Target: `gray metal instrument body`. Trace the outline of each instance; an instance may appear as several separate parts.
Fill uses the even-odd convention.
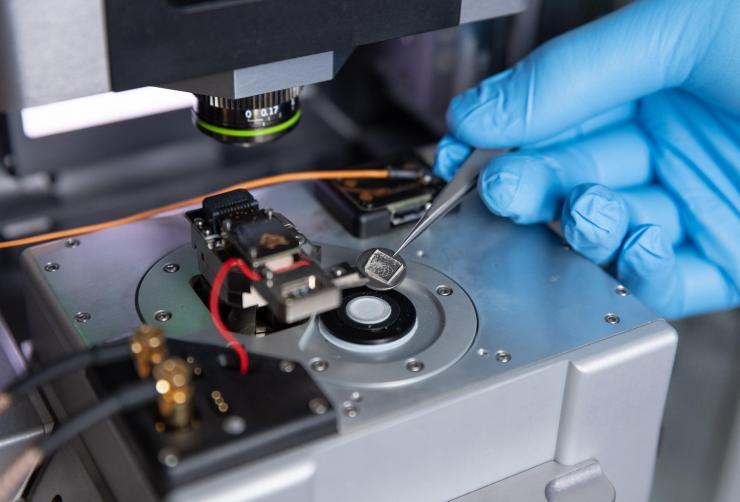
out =
[[[404,253],[409,275],[396,290],[414,302],[419,323],[411,340],[384,353],[354,353],[329,341],[316,318],[262,338],[240,336],[249,351],[300,361],[309,370],[339,413],[339,433],[187,484],[168,495],[170,500],[330,501],[425,500],[493,500],[582,501],[598,502],[615,500],[648,501],[663,408],[677,341],[675,330],[622,290],[611,276],[563,246],[558,238],[544,227],[522,227],[492,216],[473,194],[456,211],[426,230]],[[190,226],[182,215],[171,215],[80,237],[77,248],[57,242],[32,248],[24,254],[33,341],[40,360],[119,336],[142,321],[157,322],[157,311],[170,312],[163,324],[171,337],[222,344],[190,282],[197,269],[197,258],[189,244]],[[62,453],[80,460],[53,464],[42,475],[37,500],[50,500],[49,493],[76,500],[107,499],[107,492],[79,494],[80,477],[96,481],[83,486],[104,487],[117,499],[146,501],[156,498],[145,490],[142,467],[109,421],[96,427]],[[349,235],[322,207],[307,184],[255,191],[262,204],[284,213],[312,241],[323,244],[322,260],[328,263],[357,256],[365,248],[398,246],[406,235],[403,229],[382,237],[360,240]],[[55,415],[62,418],[90,404],[90,384],[81,375],[59,382],[49,393]],[[44,269],[49,262],[60,265],[51,272]]]
[[[460,0],[443,2],[449,5],[448,18],[439,24],[425,24],[426,16],[417,16],[413,6],[400,3],[394,7],[414,21],[410,26],[392,30],[386,24],[374,29],[366,26],[353,32],[349,26],[336,27],[334,39],[307,53],[305,37],[293,43],[288,43],[289,36],[271,38],[270,46],[259,59],[233,57],[244,53],[243,49],[267,44],[251,26],[238,30],[223,30],[223,13],[232,18],[245,18],[233,15],[234,9],[260,10],[263,18],[272,11],[284,30],[296,26],[330,38],[329,31],[314,26],[315,20],[325,18],[338,10],[332,3],[313,2],[312,21],[306,20],[306,10],[287,8],[280,2],[200,2],[196,9],[188,1],[112,0],[65,0],[62,8],[50,8],[48,0],[2,0],[0,7],[0,110],[8,111],[111,91],[118,91],[150,85],[157,85],[196,93],[235,98],[330,80],[335,76],[351,51],[348,42],[356,39],[374,41],[507,15],[524,10],[527,0]],[[164,60],[155,62],[156,55],[150,52],[149,67],[140,69],[138,80],[129,81],[116,74],[116,67],[142,61],[133,54],[116,54],[116,44],[134,44],[139,37],[133,34],[129,40],[116,37],[146,24],[148,34],[157,38],[157,52]],[[229,51],[221,50],[206,40],[194,43],[201,34],[216,26],[221,29],[223,42],[232,37]],[[350,2],[343,11],[353,14],[361,2]],[[286,44],[278,55],[273,54],[277,43]],[[138,12],[136,24],[125,17]],[[193,21],[201,24],[198,30],[191,29]],[[377,7],[381,19],[385,9]],[[211,18],[209,12],[222,18]],[[225,61],[215,62],[221,56]]]
[[[402,252],[405,248],[434,223],[447,214],[461,203],[465,196],[471,192],[477,185],[482,165],[476,162],[466,162],[457,172],[445,187],[434,200],[424,215],[414,226],[393,255],[395,256]],[[502,154],[509,150],[500,150],[492,153],[492,158]]]

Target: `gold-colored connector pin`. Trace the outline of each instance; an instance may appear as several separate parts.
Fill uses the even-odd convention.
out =
[[[163,362],[167,357],[167,347],[165,334],[160,327],[145,324],[137,328],[131,339],[130,346],[135,363],[137,373],[141,379],[148,378],[152,373],[153,367]]]
[[[155,380],[157,391],[160,395],[159,400],[159,410],[162,418],[168,426],[176,428],[183,428],[190,425],[192,416],[192,399],[193,395],[192,374],[192,367],[185,361],[179,358],[173,357],[167,359],[153,368],[152,374]]]

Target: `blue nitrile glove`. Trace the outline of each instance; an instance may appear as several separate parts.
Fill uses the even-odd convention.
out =
[[[482,171],[479,190],[490,211],[524,224],[560,219],[564,235],[573,248],[599,264],[614,264],[619,280],[657,313],[673,318],[740,305],[740,0],[643,0],[545,44],[510,70],[494,76],[452,100],[448,113],[449,134],[439,144],[435,170],[441,176],[449,179],[474,148],[523,147],[518,151],[494,160]]]

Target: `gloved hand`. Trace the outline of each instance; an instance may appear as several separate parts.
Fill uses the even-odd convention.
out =
[[[449,134],[439,144],[435,168],[437,174],[449,179],[475,148],[522,147],[517,151],[493,160],[481,173],[479,191],[490,211],[525,224],[560,219],[565,238],[574,249],[598,264],[613,265],[619,280],[657,313],[672,318],[740,305],[740,0],[643,0],[543,45],[515,67],[490,78],[452,100],[448,113]]]

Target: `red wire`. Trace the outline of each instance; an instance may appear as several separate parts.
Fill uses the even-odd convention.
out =
[[[244,346],[239,343],[226,326],[221,317],[219,309],[219,293],[228,274],[233,267],[238,267],[242,272],[246,276],[252,280],[259,280],[260,276],[251,270],[242,260],[235,258],[230,258],[221,266],[216,275],[213,282],[209,298],[209,307],[212,320],[214,325],[221,336],[228,341],[230,346],[237,354],[240,361],[240,373],[246,374],[249,367],[249,358]]]
[[[240,344],[226,326],[221,317],[219,309],[219,299],[220,291],[230,270],[237,266],[243,274],[252,281],[260,281],[262,276],[250,269],[248,265],[242,260],[237,258],[230,258],[224,262],[218,271],[214,279],[209,297],[209,308],[213,324],[223,338],[227,340],[231,348],[235,350],[240,360],[240,372],[245,375],[248,371],[249,365],[249,358],[244,346]],[[275,271],[279,273],[310,265],[311,261],[304,259],[293,263],[292,265]]]

